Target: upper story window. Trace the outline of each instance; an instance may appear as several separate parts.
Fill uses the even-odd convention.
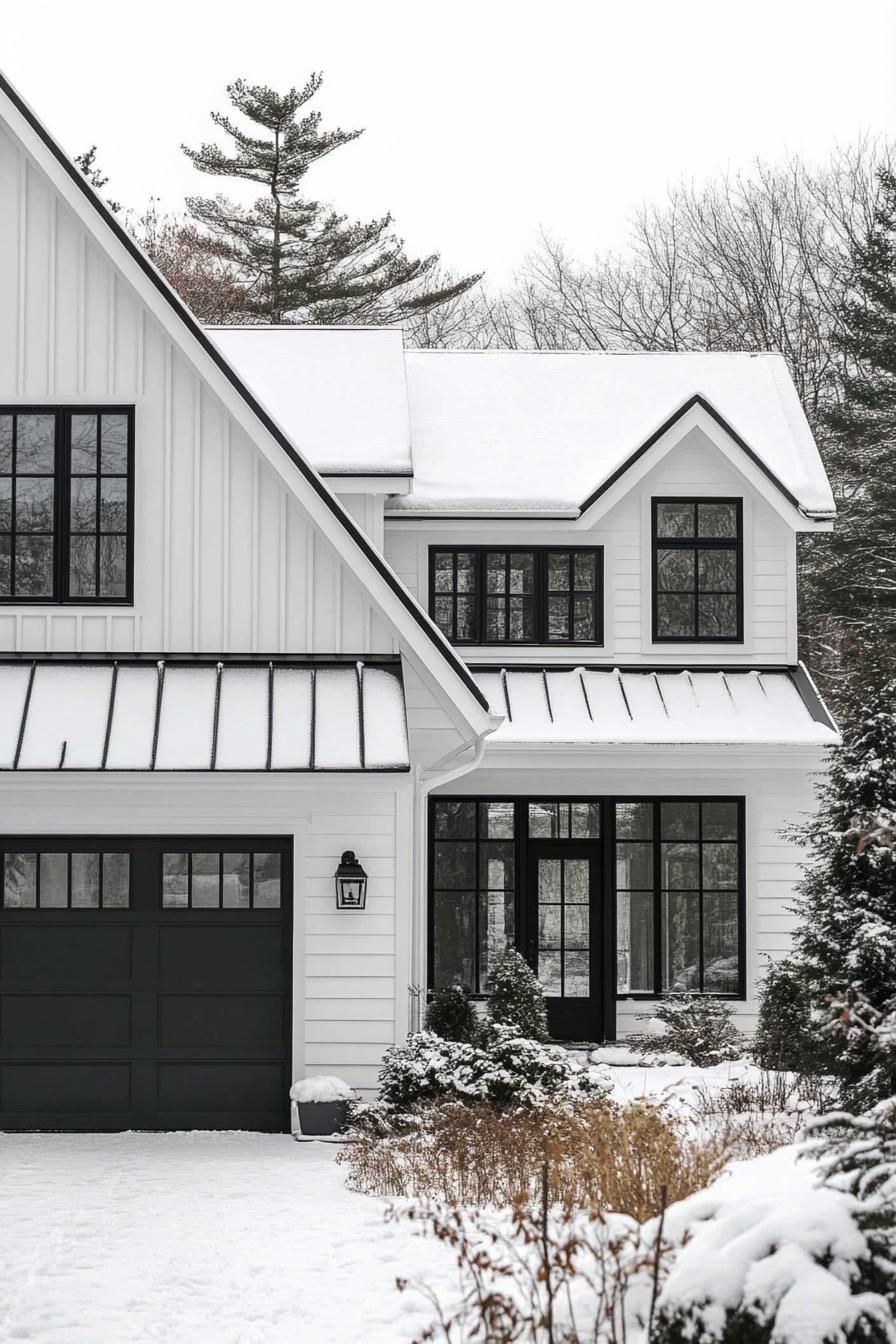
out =
[[[739,642],[743,640],[743,572],[742,501],[738,499],[674,499],[653,499],[653,641],[658,642]]]
[[[0,408],[0,602],[128,602],[132,600],[133,498],[133,410],[127,409]]]
[[[497,644],[511,643],[562,644],[602,644],[602,548],[555,548],[499,549],[483,547],[430,548],[430,612],[447,639],[460,644]]]

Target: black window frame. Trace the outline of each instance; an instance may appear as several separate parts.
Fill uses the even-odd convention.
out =
[[[601,922],[604,1024],[608,1040],[614,1035],[616,1003],[630,1001],[653,1001],[662,997],[661,855],[660,810],[663,803],[732,803],[737,805],[738,884],[737,889],[737,986],[734,992],[696,991],[700,996],[740,1003],[747,1000],[746,867],[747,829],[746,799],[743,795],[715,794],[584,795],[580,793],[565,795],[547,791],[539,794],[430,794],[427,818],[427,957],[426,982],[428,990],[435,988],[435,809],[439,802],[464,802],[476,804],[477,831],[480,805],[500,802],[514,805],[514,869],[516,888],[514,895],[515,948],[526,956],[534,932],[528,927],[527,904],[529,870],[539,838],[530,841],[528,831],[528,807],[534,803],[567,803],[599,804],[602,859],[603,918]],[[616,806],[622,803],[650,804],[654,810],[654,888],[653,893],[654,981],[652,990],[621,991],[617,989],[617,953]],[[473,998],[485,1002],[489,994],[473,994]],[[571,839],[570,844],[582,844],[582,839]],[[476,954],[478,958],[478,923]]]
[[[743,498],[726,496],[659,496],[651,498],[651,636],[653,644],[742,644],[744,640],[744,575]],[[696,560],[696,551],[710,549],[734,550],[736,557],[736,634],[729,636],[699,634],[699,566]],[[658,554],[659,550],[692,550],[695,554],[694,581],[694,634],[682,635],[660,635],[658,627],[659,608],[658,567]],[[735,538],[701,538],[698,532],[698,506],[714,504],[735,506],[738,532]],[[658,509],[663,504],[690,506],[694,509],[695,531],[692,537],[658,537]]]
[[[603,647],[604,641],[604,545],[518,545],[498,542],[490,545],[448,545],[430,544],[429,549],[429,614],[438,627],[435,614],[437,596],[455,598],[453,632],[457,629],[456,602],[456,588],[450,593],[436,593],[436,554],[451,554],[455,557],[454,570],[456,576],[456,556],[468,553],[474,557],[473,620],[475,631],[474,638],[465,639],[445,635],[453,645],[467,647]],[[511,553],[531,555],[533,559],[533,637],[529,639],[491,639],[484,637],[487,628],[486,555]],[[549,636],[548,625],[549,594],[547,557],[551,554],[567,554],[571,559],[570,577],[574,585],[574,561],[576,554],[593,554],[595,559],[594,617],[595,623],[595,638],[585,640],[572,638],[564,639]],[[576,590],[573,586],[568,591],[571,618]]]
[[[134,885],[134,868],[131,842],[126,838],[110,836],[99,839],[89,836],[69,835],[57,838],[25,835],[0,837],[0,910],[6,916],[22,914],[33,916],[46,913],[51,916],[72,911],[76,917],[87,915],[131,913]],[[6,857],[11,854],[35,855],[35,905],[6,905]],[[98,862],[97,887],[97,905],[73,905],[72,859],[76,856],[96,855]],[[41,859],[43,855],[62,856],[66,861],[66,901],[65,905],[41,903],[42,870]],[[106,903],[104,898],[107,876],[105,859],[115,855],[124,855],[128,858],[127,904]]]
[[[55,419],[53,541],[54,545],[52,593],[38,596],[0,594],[0,606],[134,606],[134,586],[135,406],[119,404],[85,404],[45,405],[30,404],[0,404],[0,416],[38,415],[51,416]],[[125,592],[119,596],[88,595],[69,596],[71,536],[80,534],[71,529],[71,430],[72,416],[116,415],[125,417],[127,424],[127,458]],[[121,534],[101,533],[98,516],[95,537]],[[14,504],[10,536],[15,536]],[[103,473],[99,469],[96,475],[98,492]]]

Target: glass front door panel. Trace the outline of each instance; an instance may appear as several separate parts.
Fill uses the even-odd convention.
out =
[[[588,998],[591,992],[590,975],[590,861],[586,858],[540,857],[538,862],[537,899],[538,933],[538,974],[546,995],[557,998]]]

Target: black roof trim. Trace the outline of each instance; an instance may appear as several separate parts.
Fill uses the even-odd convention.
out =
[[[216,667],[219,663],[228,666],[266,666],[272,663],[277,667],[335,667],[361,663],[370,668],[383,667],[401,671],[401,659],[398,655],[311,654],[293,655],[277,653],[240,654],[230,653],[190,653],[170,652],[115,654],[103,652],[40,652],[0,653],[0,666],[21,663],[38,665],[56,663],[67,665],[87,664],[104,666],[119,665],[155,665],[162,663],[181,666]]]
[[[825,705],[805,665],[801,663],[790,670],[791,678],[807,709],[813,719],[839,733],[838,726]]]
[[[696,394],[690,398],[672,415],[617,468],[604,481],[582,504],[580,512],[584,513],[664,435],[669,431],[678,420],[695,406],[701,407],[733,440],[764,475],[798,511],[804,512],[798,500],[728,422],[702,394]]]
[[[0,71],[0,92],[4,93],[154,286],[260,422],[302,474],[315,492],[377,570],[442,656],[451,666],[482,708],[487,710],[487,703],[462,661],[442,639],[423,611],[403,588],[397,578],[364,535],[334,498],[314,469],[309,465],[235,372],[191,312],[139,248],[111,211]]]
[[[357,477],[362,478],[380,478],[413,479],[414,475],[413,469],[401,468],[396,469],[382,468],[365,468],[353,469],[349,468],[327,469],[320,468],[318,474],[325,478]]]

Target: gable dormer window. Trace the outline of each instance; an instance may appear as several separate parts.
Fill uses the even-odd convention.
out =
[[[655,498],[652,502],[653,522],[653,642],[741,642],[743,638],[743,573],[742,500],[734,498],[718,499]]]
[[[0,408],[0,603],[126,603],[132,601],[133,545],[133,410],[129,408]]]
[[[447,639],[456,644],[599,644],[603,642],[602,598],[603,576],[602,547],[560,547],[516,548],[469,547],[455,548],[432,547],[430,551],[430,614]]]

